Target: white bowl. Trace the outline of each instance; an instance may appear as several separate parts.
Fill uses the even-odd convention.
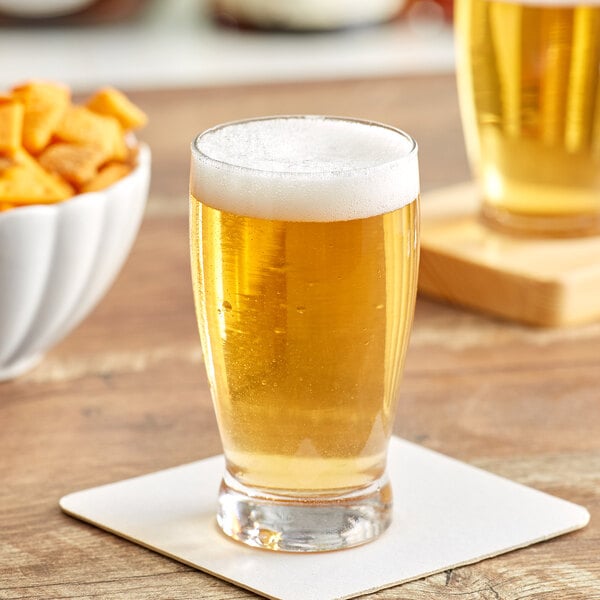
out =
[[[0,0],[0,10],[6,14],[19,17],[40,18],[62,16],[81,11],[93,4],[97,0]]]
[[[50,205],[32,205],[0,213],[0,381],[16,377],[34,366],[48,349],[64,337],[89,314],[111,285],[128,255],[143,216],[150,179],[150,149],[142,144],[138,158],[138,164],[129,175],[102,191],[78,195],[66,201]]]

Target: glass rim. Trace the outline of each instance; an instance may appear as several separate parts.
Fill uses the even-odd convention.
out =
[[[343,176],[356,173],[367,172],[397,164],[401,164],[417,156],[418,152],[418,145],[415,139],[402,129],[375,120],[331,115],[309,114],[282,114],[247,118],[220,123],[205,130],[195,136],[191,144],[192,156],[195,161],[202,161],[218,168],[223,167],[251,173],[300,178],[309,178],[325,174]],[[407,152],[396,158],[379,163],[375,165],[343,169],[326,169],[307,172],[269,170],[269,169],[250,167],[214,158],[202,151],[198,146],[200,139],[205,135],[235,125],[278,119],[320,119],[330,121],[337,121],[361,124],[385,129],[399,135],[409,142],[410,146]]]

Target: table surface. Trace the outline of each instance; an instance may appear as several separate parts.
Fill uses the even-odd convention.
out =
[[[0,599],[49,598],[242,599],[257,596],[61,514],[57,502],[66,493],[203,458],[221,452],[201,357],[190,290],[187,239],[187,191],[188,147],[192,134],[218,122],[268,113],[328,113],[373,118],[406,128],[419,140],[424,191],[468,178],[453,77],[447,76],[418,77],[134,93],[133,98],[149,112],[151,123],[143,135],[154,150],[154,177],[147,215],[129,261],[106,298],[79,328],[49,353],[40,366],[20,379],[0,385]],[[375,598],[412,600],[464,598],[470,600],[600,600],[600,406],[600,323],[567,330],[535,330],[419,298],[395,431],[400,436],[517,481],[586,506],[592,514],[591,524],[584,530],[470,566],[456,569],[371,595]]]

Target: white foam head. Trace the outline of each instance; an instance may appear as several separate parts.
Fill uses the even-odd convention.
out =
[[[191,191],[194,196],[214,208],[251,217],[297,221],[328,221],[357,219],[390,212],[414,200],[419,193],[419,181],[416,142],[401,131],[380,124],[329,117],[300,116],[296,117],[275,117],[231,123],[209,130],[197,137],[193,145]]]

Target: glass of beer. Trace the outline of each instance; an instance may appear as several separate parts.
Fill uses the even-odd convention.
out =
[[[483,215],[487,221],[513,231],[554,235],[580,235],[600,233],[600,0],[458,0],[456,15],[458,84],[464,130],[470,161],[483,190]]]
[[[192,144],[190,199],[191,260],[196,310],[206,367],[226,461],[219,497],[217,521],[226,535],[254,547],[297,552],[333,550],[365,543],[385,531],[391,520],[392,495],[386,472],[386,456],[414,310],[418,261],[418,207],[419,183],[416,142],[404,132],[378,123],[330,117],[288,116],[249,120],[221,125],[200,134]]]

